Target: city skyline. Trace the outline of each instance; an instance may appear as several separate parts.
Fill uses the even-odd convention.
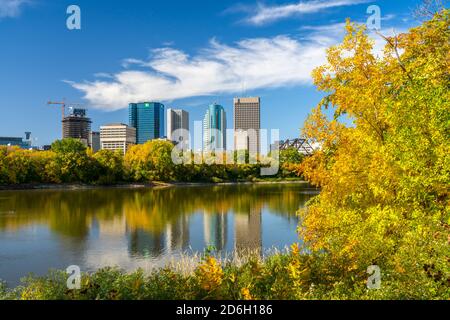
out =
[[[196,142],[190,140],[194,138],[195,132],[189,127],[189,113],[182,109],[167,108],[159,102],[139,102],[137,103],[129,103],[128,114],[128,124],[118,121],[111,123],[101,123],[99,132],[91,130],[92,120],[88,117],[86,109],[68,107],[62,103],[63,117],[61,122],[62,130],[62,136],[57,140],[69,138],[77,139],[95,152],[105,149],[114,151],[121,149],[125,155],[131,144],[143,144],[149,141],[159,139],[165,139],[174,143],[186,142],[183,147],[194,151]],[[202,151],[223,150],[247,150],[259,153],[261,140],[260,133],[260,117],[261,97],[234,97],[233,102],[234,107],[233,118],[233,128],[228,128],[224,107],[214,102],[207,107],[203,120],[197,119],[193,122],[202,123]],[[32,132],[25,132],[25,137],[0,137],[0,145],[18,146],[24,149],[49,150],[51,145],[34,145],[31,136]],[[227,146],[227,129],[232,130],[232,140]],[[252,136],[252,130],[256,130],[256,135]],[[70,113],[66,115],[65,109],[69,109]],[[131,128],[134,132],[130,133]]]
[[[264,100],[264,110],[261,115],[261,128],[280,129],[280,139],[299,137],[299,131],[306,116],[322,97],[311,84],[310,70],[323,62],[324,49],[342,39],[345,17],[364,24],[367,19],[367,8],[374,3],[382,8],[382,31],[394,27],[398,33],[418,23],[407,18],[410,11],[419,1],[334,1],[328,6],[319,6],[309,12],[297,12],[288,5],[299,3],[293,0],[258,7],[257,2],[250,1],[242,8],[234,1],[213,2],[199,6],[178,1],[169,1],[165,3],[147,3],[133,0],[126,8],[115,2],[105,4],[82,0],[77,2],[82,12],[81,30],[69,31],[65,24],[68,2],[53,2],[45,0],[17,1],[17,7],[6,9],[0,5],[0,33],[5,44],[0,56],[3,71],[0,78],[5,93],[0,96],[0,107],[4,116],[0,128],[0,136],[20,137],[26,131],[32,131],[35,145],[46,145],[60,137],[60,116],[56,109],[46,105],[47,100],[67,98],[67,102],[80,103],[89,110],[89,115],[93,122],[92,131],[98,131],[101,124],[115,122],[126,122],[128,105],[120,101],[160,101],[167,106],[185,109],[191,116],[190,125],[203,114],[203,107],[214,100],[225,108],[228,123],[232,123],[232,97],[237,96],[261,96]],[[274,11],[285,9],[283,16],[275,16]],[[118,95],[109,93],[116,86]],[[127,86],[130,92],[122,91]],[[138,98],[142,93],[141,86],[145,96]]]

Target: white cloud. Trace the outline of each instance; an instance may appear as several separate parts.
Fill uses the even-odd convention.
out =
[[[242,40],[232,45],[227,45],[212,39],[208,46],[193,56],[179,50],[167,47],[153,50],[149,58],[144,60],[131,58],[123,60],[123,70],[115,74],[105,73],[98,73],[96,79],[90,82],[67,82],[82,92],[92,108],[115,110],[126,108],[130,102],[145,101],[171,101],[179,99],[221,94],[232,94],[241,92],[243,87],[249,90],[308,84],[312,84],[311,73],[314,68],[326,63],[326,49],[342,40],[345,33],[344,23],[315,26],[305,26],[300,29],[303,38],[295,38],[287,36],[277,36],[273,38],[259,38]],[[385,43],[377,34],[371,34],[375,40],[374,53],[381,55]],[[382,34],[391,35],[393,31],[383,30]],[[398,32],[404,31],[398,28]]]
[[[23,6],[24,5],[30,3],[30,1],[28,0],[0,0],[0,18],[11,17],[15,17],[19,15]]]
[[[310,74],[314,67],[324,63],[326,46],[311,39],[300,41],[287,36],[278,36],[273,38],[260,38],[243,40],[231,46],[220,43],[214,39],[210,41],[208,47],[192,57],[182,51],[171,48],[163,48],[152,51],[151,57],[145,61],[137,59],[126,59],[123,64],[126,69],[116,74],[112,75],[112,79],[103,78],[88,82],[79,83],[69,82],[73,87],[84,93],[84,98],[88,100],[92,107],[110,110],[115,110],[127,107],[129,102],[151,100],[165,101],[191,97],[211,95],[215,94],[239,92],[244,85],[249,90],[311,83]]]
[[[250,15],[245,21],[248,23],[255,25],[262,25],[282,19],[301,14],[310,14],[319,12],[329,8],[347,6],[355,5],[363,3],[372,2],[369,0],[313,0],[311,1],[301,1],[297,3],[274,6],[266,6],[262,4],[258,4],[255,13]]]

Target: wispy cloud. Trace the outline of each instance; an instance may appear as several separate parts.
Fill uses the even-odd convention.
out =
[[[30,3],[30,0],[0,0],[0,19],[3,18],[10,17],[14,17],[18,16],[21,12],[23,6]]]
[[[112,75],[110,79],[102,77],[89,82],[68,82],[75,88],[84,93],[84,98],[88,100],[92,107],[108,110],[115,110],[127,107],[128,103],[135,101],[154,100],[167,101],[191,97],[240,92],[244,86],[249,90],[311,83],[310,74],[314,67],[322,64],[325,60],[325,45],[310,39],[300,41],[288,36],[278,36],[273,38],[259,38],[243,40],[232,45],[227,45],[219,42],[214,39],[210,41],[209,45],[194,56],[190,56],[183,51],[167,47],[153,50],[149,58],[144,60],[136,59],[126,59],[123,64],[124,70]]]
[[[309,1],[302,1],[295,3],[272,6],[267,6],[261,3],[256,6],[245,20],[248,23],[254,25],[262,25],[279,20],[288,18],[296,15],[317,13],[324,10],[335,7],[349,6],[370,2],[370,0],[313,0]],[[247,7],[246,11],[250,11]]]
[[[212,39],[208,46],[192,56],[179,49],[165,47],[151,51],[150,57],[146,59],[129,58],[122,61],[123,70],[115,74],[98,74],[94,81],[76,82],[68,82],[75,88],[81,91],[91,107],[106,110],[115,110],[126,108],[130,102],[154,100],[166,102],[186,98],[226,94],[235,94],[241,92],[243,86],[248,90],[312,84],[311,73],[314,68],[326,63],[326,49],[342,40],[345,33],[344,22],[335,24],[314,26],[305,26],[301,28],[299,37],[282,35],[271,38],[260,38],[246,39],[230,45],[224,44]],[[385,42],[374,33],[374,52],[380,56]],[[383,34],[392,34],[387,30],[383,30]]]

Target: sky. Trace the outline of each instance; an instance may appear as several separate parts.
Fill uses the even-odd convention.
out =
[[[0,136],[24,136],[24,131],[31,131],[36,146],[48,144],[61,137],[61,113],[59,108],[46,105],[49,100],[80,104],[87,108],[93,122],[92,129],[97,131],[101,125],[113,122],[128,123],[128,102],[160,101],[167,107],[184,109],[190,113],[191,129],[194,121],[201,121],[208,105],[217,102],[225,107],[229,129],[233,123],[233,96],[261,96],[261,125],[263,129],[280,129],[280,139],[299,137],[302,125],[310,110],[318,104],[324,93],[318,92],[312,82],[310,71],[326,62],[325,49],[341,41],[344,33],[343,24],[346,18],[365,24],[370,15],[366,12],[370,5],[378,5],[381,10],[381,28],[384,33],[405,31],[420,23],[413,18],[412,12],[421,0],[281,0],[277,1],[185,0],[145,1],[141,0],[0,0]],[[70,15],[66,9],[71,5],[77,5],[81,11],[81,30],[68,30],[66,22]],[[378,37],[375,48],[379,50],[383,43]]]

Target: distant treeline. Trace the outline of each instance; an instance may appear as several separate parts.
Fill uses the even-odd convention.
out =
[[[29,184],[46,183],[44,184],[77,183],[107,185],[123,183],[159,181],[170,182],[214,182],[239,181],[253,181],[263,178],[300,178],[300,166],[303,156],[295,150],[282,151],[280,155],[280,170],[276,176],[268,177],[260,177],[261,164],[229,164],[225,165],[215,164],[195,164],[177,165],[173,163],[171,156],[173,145],[166,141],[157,140],[134,146],[123,156],[121,152],[115,152],[108,150],[102,150],[95,153],[76,139],[64,139],[53,142],[51,151],[41,151],[23,150],[16,147],[0,146],[0,185]]]

